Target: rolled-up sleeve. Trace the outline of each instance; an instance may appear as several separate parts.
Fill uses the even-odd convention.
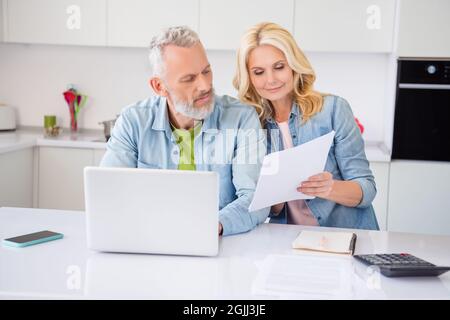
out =
[[[362,198],[360,202],[356,207],[363,208],[370,206],[375,197],[377,192],[374,177],[370,169],[368,161],[365,154],[364,146],[364,142],[359,129],[355,121],[353,113],[349,104],[344,98],[337,97],[335,101],[335,106],[332,120],[334,129],[336,133],[334,139],[335,155],[339,169],[344,180],[357,182],[360,186],[362,191]]]
[[[126,108],[116,121],[109,140],[107,144],[107,150],[101,161],[100,166],[105,167],[137,167],[137,159],[138,153],[136,141],[134,137],[135,131],[136,131],[130,118],[130,114]]]
[[[242,124],[237,133],[235,152],[232,162],[232,180],[236,190],[236,199],[220,210],[219,215],[219,220],[223,227],[223,235],[235,234],[245,232],[254,228],[259,224],[264,222],[268,216],[270,208],[265,208],[257,211],[249,212],[248,208],[253,198],[263,159],[266,152],[266,141],[265,134],[262,132],[257,113],[253,110],[243,119]]]

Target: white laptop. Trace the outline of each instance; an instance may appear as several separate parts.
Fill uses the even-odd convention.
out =
[[[210,256],[217,255],[219,238],[218,232],[219,191],[218,174],[213,172],[127,168],[86,167],[84,171],[85,203],[87,226],[87,241],[89,249],[111,252],[142,253]]]

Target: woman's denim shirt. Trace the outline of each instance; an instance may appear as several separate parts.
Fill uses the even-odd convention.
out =
[[[327,94],[324,98],[322,110],[309,119],[306,123],[302,124],[301,112],[295,102],[292,107],[289,119],[289,127],[294,147],[300,145],[335,130],[335,137],[329,152],[326,164],[325,171],[330,172],[335,180],[356,181],[360,186],[363,194],[361,202],[355,207],[348,207],[317,197],[313,199],[305,200],[307,205],[317,220],[320,226],[333,227],[367,229],[379,229],[372,202],[376,194],[376,185],[365,154],[364,143],[359,129],[355,121],[349,103],[343,98]],[[282,138],[277,123],[270,117],[265,124],[267,131],[267,153],[283,150]],[[278,215],[270,214],[272,223],[287,223],[286,208]]]

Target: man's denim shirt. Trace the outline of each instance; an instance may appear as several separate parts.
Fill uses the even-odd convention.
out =
[[[306,201],[307,205],[317,220],[320,226],[365,229],[379,229],[372,202],[376,194],[376,185],[365,154],[364,143],[348,102],[343,98],[331,95],[325,96],[322,110],[302,125],[301,111],[294,102],[289,119],[289,127],[294,146],[300,145],[335,130],[335,136],[326,163],[325,170],[331,173],[336,180],[356,181],[361,187],[363,195],[361,202],[355,207],[348,207],[317,197]],[[266,121],[265,127],[268,133],[267,142],[267,153],[283,150],[282,138],[276,122],[271,118]],[[284,210],[276,216],[272,214],[270,222],[277,223],[286,223],[286,205]]]
[[[204,120],[200,134],[194,139],[194,154],[197,171],[213,171],[218,172],[220,177],[219,208],[219,220],[223,227],[223,235],[245,232],[252,229],[258,224],[264,222],[269,213],[269,208],[253,212],[247,210],[253,197],[261,166],[266,150],[266,141],[256,112],[253,107],[243,105],[236,99],[226,96],[215,96],[215,104],[213,112]],[[101,162],[101,166],[114,167],[136,167],[140,168],[177,169],[180,155],[179,147],[176,142],[169,123],[166,99],[162,97],[151,97],[124,109],[116,122],[110,139],[107,144],[107,150]],[[173,194],[174,202],[178,195]]]

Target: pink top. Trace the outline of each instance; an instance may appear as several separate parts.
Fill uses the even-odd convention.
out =
[[[306,204],[305,200],[293,200],[286,203],[288,207],[287,214],[287,223],[291,224],[306,225],[318,226],[318,222]],[[292,138],[290,132],[288,122],[278,123],[282,136],[284,148],[292,148],[293,146]]]

